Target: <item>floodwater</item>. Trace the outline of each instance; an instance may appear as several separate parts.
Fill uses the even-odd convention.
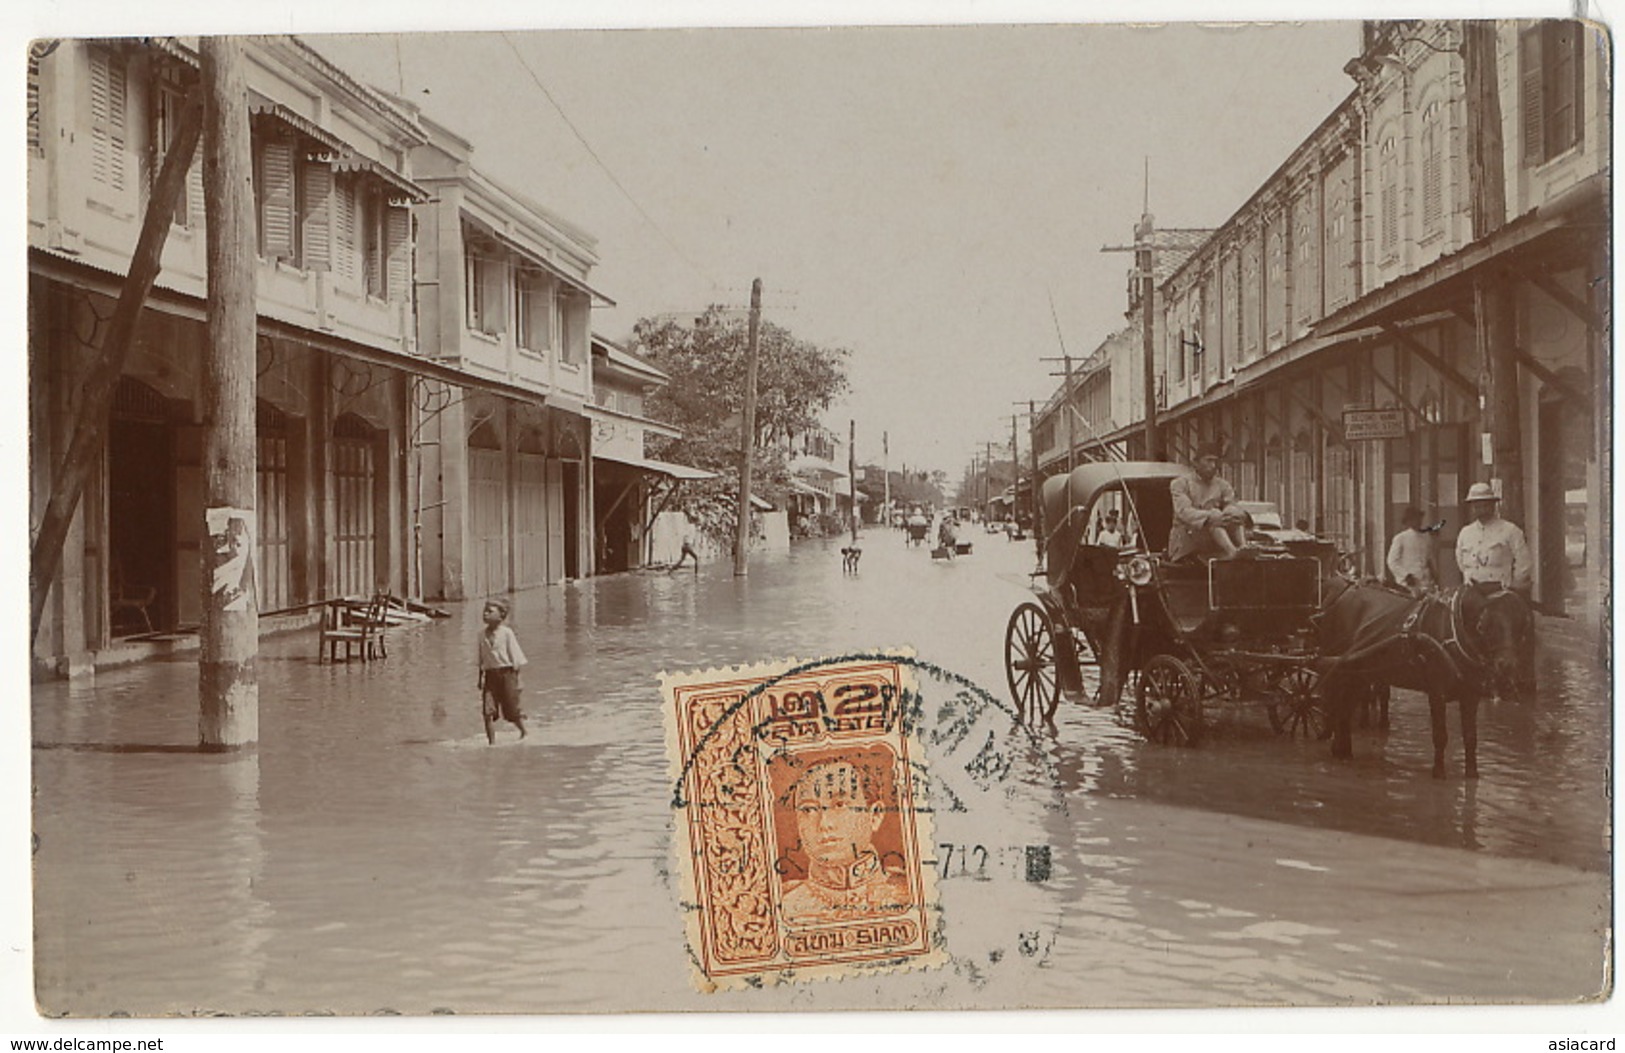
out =
[[[1002,633],[1032,565],[1032,546],[975,533],[976,554],[947,564],[878,529],[866,536],[860,574],[842,575],[836,541],[800,543],[790,554],[758,557],[742,581],[722,563],[676,574],[636,573],[517,594],[512,622],[530,657],[524,700],[532,734],[485,745],[472,663],[478,605],[450,605],[451,619],[393,633],[386,662],[318,665],[313,631],[266,639],[260,658],[260,744],[242,755],[196,754],[196,664],[182,659],[99,673],[93,685],[39,684],[34,691],[36,988],[45,1014],[510,1013],[600,1011],[1569,1001],[1601,993],[1609,907],[1609,695],[1584,646],[1548,649],[1538,704],[1482,707],[1479,781],[1464,782],[1453,743],[1450,779],[1433,781],[1425,702],[1397,696],[1392,732],[1356,731],[1353,762],[1333,762],[1325,743],[1275,738],[1260,711],[1217,713],[1199,750],[1145,745],[1111,713],[1064,705],[1057,732],[1032,737],[992,710],[985,728],[1017,757],[1004,781],[961,813],[936,816],[938,885],[952,964],[939,970],[705,995],[692,989],[671,849],[673,774],[664,750],[658,672],[904,647],[1005,699]],[[1039,846],[1053,863],[1045,881],[1027,881],[1014,861]]]

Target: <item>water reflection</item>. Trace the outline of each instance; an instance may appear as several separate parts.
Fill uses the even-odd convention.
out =
[[[228,757],[196,755],[196,665],[180,660],[100,673],[95,684],[43,684],[33,694],[39,994],[48,1012],[476,1012],[1049,1004],[1141,1005],[1338,1001],[1546,991],[1464,952],[1422,969],[1415,935],[1438,923],[1405,914],[1358,932],[1327,920],[1324,887],[1373,854],[1360,836],[1605,870],[1607,699],[1584,671],[1551,659],[1540,706],[1485,705],[1480,721],[1481,781],[1432,781],[1425,704],[1396,704],[1392,734],[1358,733],[1353,763],[1333,763],[1324,744],[1276,739],[1256,711],[1224,718],[1201,750],[1150,748],[1111,713],[1065,704],[1055,735],[1011,735],[1008,712],[986,712],[977,731],[1010,743],[1011,775],[964,811],[935,816],[940,843],[978,845],[1014,868],[1029,847],[1048,850],[1046,881],[942,879],[954,966],[946,972],[701,997],[690,990],[671,852],[671,785],[655,677],[665,671],[906,647],[1004,697],[1003,630],[1031,560],[1031,548],[978,537],[975,557],[937,563],[885,532],[868,539],[860,575],[842,575],[834,541],[755,562],[744,580],[719,563],[694,574],[632,574],[516,595],[511,621],[532,659],[524,695],[532,736],[485,746],[474,678],[478,604],[452,605],[449,620],[397,633],[385,663],[318,665],[311,633],[267,639],[262,658],[259,750]],[[1422,854],[1404,865],[1446,883],[1457,864]],[[1327,830],[1354,836],[1345,851],[1302,833]]]

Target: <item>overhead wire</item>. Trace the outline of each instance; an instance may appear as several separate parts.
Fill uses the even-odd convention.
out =
[[[505,32],[499,34],[529,76],[587,153],[602,170],[616,188],[642,217],[683,261],[715,289],[722,285],[686,252],[677,243],[630,192],[588,141],[544,83],[512,39],[510,34]]]

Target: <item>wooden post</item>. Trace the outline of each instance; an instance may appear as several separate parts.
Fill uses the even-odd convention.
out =
[[[31,641],[38,633],[49,590],[60,566],[63,547],[102,443],[113,398],[130,351],[138,318],[161,266],[161,256],[200,135],[203,118],[202,90],[191,91],[151,194],[126,279],[122,287],[99,355],[82,384],[83,398],[68,446],[53,470],[51,491],[31,550]]]
[[[882,463],[884,496],[883,504],[885,521],[882,526],[890,526],[892,513],[890,498],[889,459],[889,433],[883,430],[883,465]]]
[[[1524,526],[1524,509],[1521,419],[1516,352],[1517,333],[1512,280],[1501,273],[1474,279],[1474,320],[1479,356],[1480,446],[1489,446],[1488,451],[1474,450],[1480,460],[1490,453],[1483,470],[1502,483],[1500,515]],[[1474,240],[1483,240],[1506,224],[1504,157],[1497,54],[1499,22],[1484,20],[1464,21],[1462,51],[1466,92],[1470,107],[1468,124],[1469,186]]]
[[[1156,400],[1155,352],[1154,337],[1154,311],[1155,287],[1153,243],[1154,231],[1153,217],[1145,212],[1135,230],[1136,240],[1135,254],[1136,266],[1141,283],[1143,382],[1143,395],[1145,403],[1144,426],[1145,459],[1155,461],[1164,460],[1164,455],[1161,441]]]
[[[762,282],[760,278],[755,278],[752,285],[748,330],[746,389],[741,431],[741,460],[734,560],[734,576],[745,576],[748,572],[748,554],[752,471],[755,437],[755,415],[757,391],[759,326]]]
[[[1029,399],[1028,406],[1030,427],[1032,431],[1030,435],[1031,477],[1030,497],[1031,505],[1031,515],[1035,539],[1035,549],[1040,567],[1044,558],[1044,525],[1041,501],[1038,453],[1038,445],[1036,441],[1036,428],[1038,419],[1035,401]]]
[[[205,95],[204,134],[204,186],[207,268],[207,332],[202,374],[204,441],[204,513],[208,538],[202,549],[203,598],[199,664],[200,748],[207,750],[230,750],[254,744],[258,733],[256,656],[259,642],[255,568],[256,438],[255,430],[256,360],[255,242],[247,90],[240,41],[208,36],[199,42]]]
[[[855,431],[855,420],[849,419],[849,471],[850,507],[849,511],[851,544],[855,547],[858,539],[858,508],[856,484]]]

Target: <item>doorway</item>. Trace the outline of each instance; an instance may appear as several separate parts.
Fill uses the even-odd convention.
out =
[[[173,433],[168,417],[168,402],[154,390],[126,376],[120,383],[109,428],[107,505],[109,562],[108,571],[109,633],[114,638],[172,629],[177,625],[175,542],[175,495]]]
[[[581,525],[581,461],[564,461],[563,465],[564,561],[564,575],[568,580],[581,577],[580,555]]]

